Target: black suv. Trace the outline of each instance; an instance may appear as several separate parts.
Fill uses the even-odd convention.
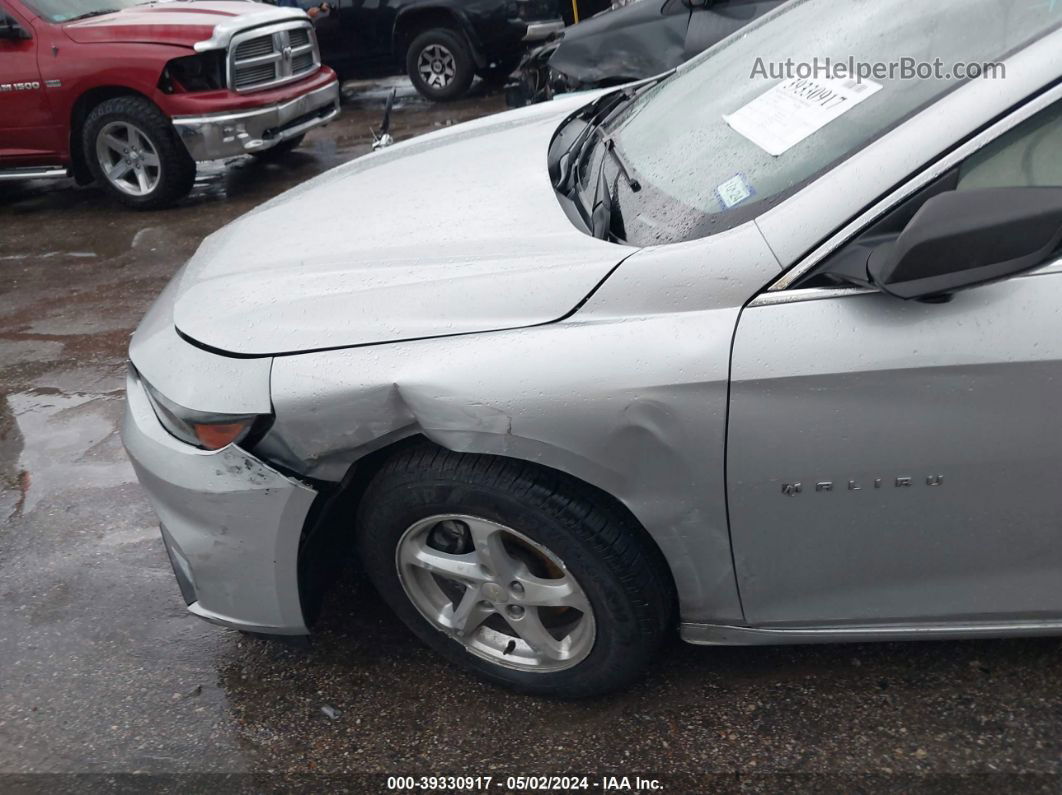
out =
[[[329,0],[327,13],[318,14],[314,21],[323,61],[344,76],[397,73],[404,67],[418,92],[435,101],[453,100],[465,94],[475,75],[501,84],[516,67],[528,45],[540,42],[564,28],[556,0]]]

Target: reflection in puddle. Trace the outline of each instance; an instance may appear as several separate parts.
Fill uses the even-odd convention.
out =
[[[33,390],[7,396],[7,403],[22,438],[22,450],[17,462],[18,480],[21,496],[14,508],[14,513],[27,514],[43,499],[71,489],[104,488],[134,482],[132,467],[122,453],[117,431],[117,421],[122,409],[122,393],[93,394],[89,393],[63,394],[46,390]]]

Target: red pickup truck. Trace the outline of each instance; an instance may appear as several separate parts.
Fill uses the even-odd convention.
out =
[[[80,184],[96,181],[126,205],[146,209],[166,206],[187,193],[195,180],[196,162],[247,154],[275,154],[295,148],[307,130],[332,120],[339,112],[339,90],[335,72],[322,64],[312,25],[304,11],[245,1],[147,0],[0,0],[0,181],[72,175]]]

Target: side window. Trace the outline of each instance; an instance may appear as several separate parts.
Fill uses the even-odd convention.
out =
[[[30,37],[27,31],[22,25],[8,10],[4,5],[0,3],[0,46],[9,51],[19,51],[28,49],[26,42]],[[11,77],[0,70],[0,78]]]
[[[1004,135],[963,163],[959,170],[958,190],[1012,187],[1062,187],[1062,103],[1057,103]]]

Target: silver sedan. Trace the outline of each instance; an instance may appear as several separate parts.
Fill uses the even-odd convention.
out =
[[[584,697],[631,683],[670,632],[698,644],[759,644],[1062,633],[1061,423],[1062,351],[1062,5],[1011,0],[805,0],[785,5],[673,73],[616,90],[578,95],[432,133],[349,163],[278,197],[209,237],[158,299],[132,339],[124,442],[155,507],[183,596],[193,614],[256,634],[306,635],[340,562],[352,553],[400,619],[430,647],[483,677],[527,692]],[[345,222],[321,226],[340,206]]]

